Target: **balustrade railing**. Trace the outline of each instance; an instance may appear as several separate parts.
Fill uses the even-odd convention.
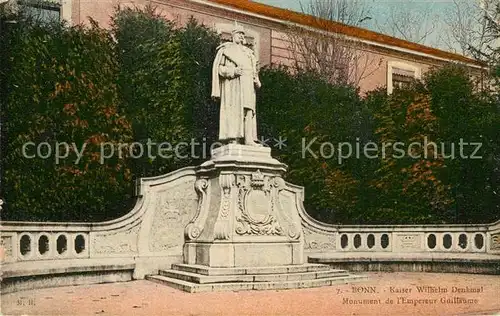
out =
[[[7,222],[2,224],[1,245],[3,249],[3,261],[7,263],[19,261],[50,260],[80,258],[88,258],[90,253],[89,248],[89,226],[85,225],[71,225],[60,223],[42,226],[29,223]]]
[[[336,246],[328,251],[342,252],[388,252],[467,253],[483,253],[500,254],[500,223],[496,223],[488,225],[462,225],[384,226],[325,226],[326,234],[331,237]],[[39,223],[17,222],[3,222],[1,227],[2,231],[1,238],[2,261],[6,263],[41,260],[49,260],[87,258],[91,258],[90,243],[91,225],[75,223]]]
[[[356,231],[346,231],[340,228],[337,234],[337,250],[342,251],[377,252],[456,252],[483,253],[487,251],[486,243],[487,231],[486,227],[479,227],[473,231],[460,230],[448,228],[443,228],[432,230],[419,231],[417,226],[414,230],[409,229],[401,230],[394,228],[383,232],[383,228],[376,230],[371,230],[368,228],[357,227]]]

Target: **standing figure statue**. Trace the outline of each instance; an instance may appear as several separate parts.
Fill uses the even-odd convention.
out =
[[[260,88],[261,84],[258,75],[258,62],[252,49],[245,46],[245,32],[242,26],[235,24],[232,34],[232,42],[226,42],[218,47],[212,70],[212,97],[221,99],[220,116],[219,140],[226,143],[244,144],[254,146],[261,146],[258,141],[257,135],[256,112],[256,98],[255,89]]]

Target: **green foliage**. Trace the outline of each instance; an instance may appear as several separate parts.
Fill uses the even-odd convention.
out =
[[[454,220],[458,222],[494,221],[500,212],[500,128],[500,109],[494,95],[486,96],[473,90],[468,75],[467,70],[462,67],[453,65],[428,74],[425,79],[425,88],[432,100],[432,110],[436,115],[439,126],[438,141],[443,142],[448,145],[452,142],[459,143],[461,139],[466,143],[476,143],[481,144],[481,149],[475,154],[482,159],[464,159],[460,158],[446,160],[446,173],[442,175],[442,179],[452,187],[455,202],[452,206]],[[476,146],[464,146],[463,156],[468,157],[474,152]]]
[[[120,67],[119,88],[123,108],[133,123],[134,139],[142,143],[146,149],[148,140],[157,145],[151,145],[153,160],[145,154],[143,158],[134,159],[134,176],[139,177],[160,175],[195,163],[201,163],[201,158],[211,154],[200,152],[204,148],[200,145],[203,141],[208,144],[216,140],[217,134],[218,108],[210,97],[212,63],[215,56],[215,50],[221,41],[216,34],[192,19],[183,28],[176,28],[173,23],[164,19],[150,6],[143,10],[127,9],[117,12],[113,19],[112,31],[118,43],[118,55]],[[172,150],[165,153],[168,157],[164,157],[156,150],[163,141],[172,145]]]
[[[186,80],[181,71],[183,62],[180,49],[180,43],[176,35],[173,23],[166,20],[157,15],[152,7],[148,7],[144,10],[132,9],[117,11],[112,21],[112,33],[117,41],[118,61],[120,68],[118,79],[119,94],[121,98],[121,107],[132,122],[135,141],[141,143],[143,150],[142,155],[139,146],[135,146],[133,165],[133,172],[136,177],[154,176],[174,170],[177,164],[176,155],[172,152],[159,153],[157,150],[160,143],[167,142],[171,144],[176,144],[187,139],[188,129],[184,122],[184,113],[185,109],[184,94],[186,87]],[[149,141],[150,152],[150,156],[147,151]]]
[[[441,220],[446,217],[446,211],[451,201],[449,195],[449,187],[445,185],[438,179],[438,175],[444,168],[442,153],[435,152],[433,147],[421,147],[436,140],[436,132],[437,128],[436,119],[430,110],[430,101],[428,96],[412,89],[404,90],[398,90],[390,96],[385,96],[385,92],[376,92],[369,96],[366,101],[373,110],[376,123],[375,135],[377,136],[377,142],[381,147],[386,146],[379,161],[379,166],[369,184],[384,198],[372,205],[372,215],[373,221],[385,223],[423,223]],[[419,146],[408,148],[413,143],[421,144]]]
[[[116,202],[125,199],[131,192],[130,172],[123,160],[115,159],[100,165],[99,143],[104,142],[114,143],[131,141],[131,128],[127,120],[118,110],[118,97],[115,79],[118,70],[111,37],[94,23],[91,28],[69,27],[53,23],[43,25],[22,22],[2,34],[2,43],[8,43],[8,50],[2,50],[2,59],[6,64],[7,72],[1,72],[2,85],[5,89],[5,103],[3,108],[8,115],[4,130],[8,140],[3,153],[3,162],[6,167],[3,186],[8,207],[3,215],[8,219],[29,220],[100,220],[115,217]],[[37,145],[45,141],[54,149],[57,142],[75,143],[80,148],[86,143],[84,154],[79,163],[75,165],[76,155],[74,151],[70,153],[68,158],[56,163],[52,154],[48,159],[23,157],[22,148],[28,142],[33,142]],[[28,146],[27,154],[33,156],[35,149]]]
[[[431,72],[423,80],[388,96],[385,89],[372,92],[361,101],[353,88],[334,86],[324,82],[312,73],[299,73],[291,76],[284,68],[263,69],[261,73],[263,87],[258,96],[260,134],[287,138],[287,147],[274,151],[274,155],[290,166],[287,181],[306,186],[305,204],[309,213],[322,221],[340,224],[414,224],[454,222],[490,222],[498,218],[500,202],[498,198],[499,186],[499,113],[494,100],[474,91],[467,72],[459,67],[451,65]],[[371,140],[379,145],[378,159],[370,159],[362,155],[338,163],[338,152],[331,157],[320,156],[322,142],[332,143],[336,151],[338,143],[347,142],[362,148]],[[461,159],[459,145],[461,138],[466,142],[481,142],[484,159]],[[409,144],[415,141],[425,146],[425,141],[438,144],[436,151],[432,145],[425,148],[414,148],[410,153],[420,158],[411,158],[407,151]],[[405,145],[396,147],[405,150],[403,157],[391,146],[397,141]],[[470,156],[475,147],[464,147],[463,155]],[[456,159],[450,159],[451,143],[455,144]],[[312,154],[304,149],[314,139]],[[385,159],[381,150],[383,144],[389,145],[385,151]],[[324,154],[330,154],[330,146],[324,146]]]
[[[416,83],[407,89],[396,91],[392,96],[386,96],[384,91],[374,92],[367,97],[366,102],[373,110],[376,121],[375,133],[379,142],[389,142],[400,141],[406,144],[404,148],[415,141],[425,146],[424,140],[438,144],[436,150],[432,145],[426,148],[413,151],[413,155],[424,157],[415,159],[408,156],[402,159],[391,159],[392,152],[388,151],[387,159],[382,159],[371,183],[381,197],[373,206],[379,221],[402,223],[467,223],[490,222],[498,219],[499,207],[499,182],[498,165],[500,133],[498,129],[500,116],[499,110],[492,98],[474,90],[466,69],[455,65],[450,65],[428,73],[421,83]],[[477,147],[464,144],[467,143],[481,143],[482,148],[475,154],[483,159],[469,159]]]
[[[350,159],[338,164],[337,144],[344,142],[353,144],[357,141],[363,142],[367,137],[366,128],[369,124],[369,117],[356,90],[348,86],[337,86],[326,83],[315,73],[303,72],[292,75],[283,68],[268,68],[261,71],[262,88],[258,95],[258,111],[261,134],[276,139],[286,139],[286,147],[274,151],[274,155],[289,166],[287,181],[306,187],[306,207],[309,213],[319,219],[329,222],[343,222],[352,220],[360,203],[358,194],[362,187],[360,183],[365,176],[364,172],[355,172],[356,169],[369,168],[365,160]],[[324,142],[333,144],[333,154],[331,146],[320,147]]]
[[[207,146],[217,140],[219,107],[211,98],[212,64],[220,37],[193,19],[180,28],[158,15],[150,6],[144,10],[128,9],[115,12],[111,31],[102,30],[95,23],[89,28],[25,20],[16,26],[5,27],[6,15],[2,21],[0,86],[3,97],[0,101],[2,122],[6,122],[2,131],[2,192],[8,203],[3,218],[13,220],[69,220],[95,221],[117,217],[130,210],[133,178],[158,175],[189,165],[197,165],[209,157],[198,144],[192,157],[190,143],[176,153],[188,155],[182,160],[170,150],[171,157],[161,158],[156,150],[158,143],[205,142]],[[281,148],[273,147],[273,156],[290,166],[286,181],[305,186],[305,207],[316,219],[335,224],[403,224],[457,222],[489,222],[498,219],[500,183],[500,116],[497,95],[475,92],[466,71],[456,65],[429,72],[423,81],[388,96],[385,90],[374,91],[362,99],[354,87],[328,84],[315,72],[290,73],[283,67],[262,68],[260,75],[263,87],[257,92],[258,134],[268,139],[271,146],[281,139],[287,145]],[[30,141],[38,144],[45,141],[53,146],[58,142],[76,143],[78,148],[87,143],[83,157],[77,164],[75,151],[58,164],[52,159],[22,157],[22,145]],[[412,154],[427,154],[429,158],[393,157],[393,147],[386,148],[385,159],[380,152],[382,143],[402,142],[407,147],[412,142],[422,142],[425,137],[429,142],[444,143],[447,150],[415,149]],[[101,164],[100,145],[105,142],[111,144],[141,142],[145,151],[140,159],[127,156],[141,154],[126,148]],[[481,142],[483,160],[460,159],[458,144],[461,138],[465,142]],[[379,144],[378,158],[365,157],[362,149],[369,141]],[[350,144],[353,153],[339,162],[339,147],[341,143]],[[455,144],[456,159],[447,158],[451,144]],[[148,159],[148,138],[153,152],[157,159]],[[462,153],[469,156],[475,148],[467,147]]]
[[[31,220],[77,220],[92,221],[114,218],[128,211],[133,200],[130,195],[134,178],[158,175],[192,164],[188,145],[173,153],[176,144],[189,141],[193,136],[199,141],[207,137],[216,137],[217,108],[210,98],[211,63],[220,40],[216,34],[192,20],[185,27],[178,29],[155,13],[150,6],[146,10],[128,9],[116,12],[111,32],[101,29],[95,24],[89,29],[17,18],[22,24],[2,34],[2,57],[2,91],[9,92],[2,109],[2,117],[10,116],[2,135],[3,165],[7,166],[2,185],[7,202],[4,218]],[[27,141],[40,142],[47,141],[53,146],[58,142],[75,142],[79,149],[85,143],[84,157],[75,165],[75,152],[56,165],[53,159],[28,159],[21,156],[22,145]],[[107,142],[106,151],[113,145],[116,150],[112,158],[104,159],[105,164],[100,164],[100,145]],[[161,158],[156,150],[163,141],[173,145],[172,150],[163,153],[171,157]],[[134,142],[143,144],[144,153],[140,155],[139,146],[122,148],[120,153],[118,144],[130,145]],[[151,154],[157,159],[148,159],[148,142],[150,138]],[[188,159],[178,159],[181,154],[186,154]],[[137,158],[128,155],[142,156]]]
[[[186,89],[183,95],[183,100],[186,105],[185,118],[186,126],[190,127],[191,137],[198,143],[206,143],[208,149],[213,142],[218,140],[219,105],[211,97],[212,69],[217,47],[221,42],[220,38],[216,33],[204,26],[199,24],[195,19],[191,18],[184,27],[179,30],[178,35],[181,45],[181,50],[183,61],[182,75],[186,83]],[[203,157],[209,157],[210,153],[208,151],[203,152],[201,146],[197,146],[198,151],[194,152],[195,159],[189,162],[194,164],[198,164],[204,161]]]

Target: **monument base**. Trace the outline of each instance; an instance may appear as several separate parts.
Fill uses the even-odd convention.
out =
[[[272,158],[270,148],[230,144],[216,149],[212,153],[212,159],[199,166],[196,173],[195,189],[198,195],[198,205],[196,216],[185,228],[185,242],[183,248],[183,264],[174,264],[171,269],[159,271],[159,275],[147,276],[147,279],[189,292],[282,289],[308,288],[357,281],[365,278],[351,275],[346,270],[335,270],[327,265],[305,263],[304,252],[304,239],[299,208],[301,204],[296,202],[296,193],[282,178],[287,166]]]
[[[265,169],[269,171],[276,171],[281,175],[285,173],[287,169],[286,165],[271,157],[271,148],[260,146],[252,146],[236,144],[228,144],[214,149],[211,153],[211,160],[204,162],[199,168],[199,173],[202,174],[214,168],[220,170],[230,168],[236,169],[240,168],[261,169]]]
[[[284,265],[269,267],[225,268],[218,268],[199,265],[175,264],[168,270],[160,270],[158,275],[146,276],[148,280],[173,287],[183,291],[192,293],[197,292],[228,291],[261,290],[274,290],[293,289],[317,287],[362,281],[366,280],[366,277],[351,275],[345,270],[332,269],[330,266],[318,264]]]
[[[297,242],[279,243],[260,243],[253,242],[251,243],[209,243],[205,244],[195,243],[186,243],[184,246],[184,263],[191,264],[203,265],[211,267],[247,267],[291,265],[304,263],[303,252],[303,245]]]
[[[287,167],[271,157],[271,148],[230,144],[218,148],[212,151],[212,159],[198,167],[195,188],[198,194],[198,210],[195,217],[185,229],[184,263],[204,265],[211,267],[243,267],[303,264],[303,239],[298,209],[286,205],[283,201],[283,195],[286,185],[282,177]]]

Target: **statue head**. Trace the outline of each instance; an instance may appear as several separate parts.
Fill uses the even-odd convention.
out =
[[[243,27],[235,22],[235,24],[232,31],[233,42],[237,44],[245,44],[245,31]]]

